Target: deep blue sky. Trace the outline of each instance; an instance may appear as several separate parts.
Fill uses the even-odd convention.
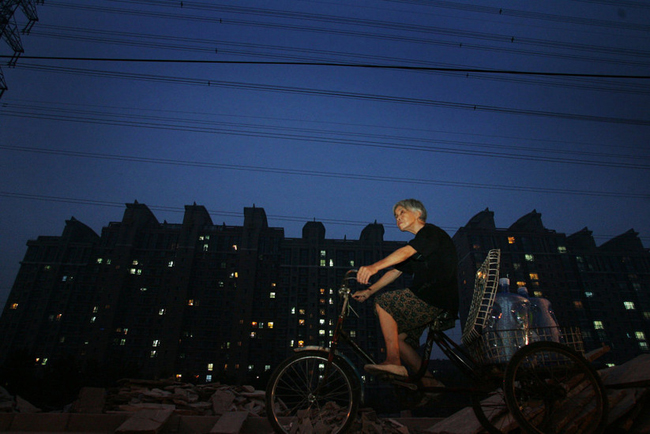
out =
[[[362,1],[189,1],[49,0],[38,6],[39,21],[29,35],[21,35],[25,53],[13,69],[1,64],[8,87],[0,102],[0,306],[4,305],[29,240],[41,235],[59,235],[71,215],[98,231],[110,222],[121,220],[125,203],[137,200],[150,206],[160,221],[181,222],[183,206],[195,202],[207,207],[215,223],[242,225],[244,206],[265,207],[271,226],[284,227],[288,237],[299,237],[305,221],[324,220],[329,238],[357,238],[364,225],[376,221],[386,224],[386,239],[408,239],[395,229],[391,214],[392,203],[409,196],[421,199],[429,208],[430,220],[453,234],[474,215],[489,206],[499,227],[506,227],[536,208],[547,228],[570,234],[588,226],[600,244],[630,229],[638,231],[647,247],[650,239],[650,80],[612,77],[650,75],[650,5],[637,1]],[[315,63],[395,66],[444,69],[400,69],[321,65]],[[115,59],[215,61],[247,63],[129,62]],[[26,23],[20,11],[15,14],[20,28]],[[264,64],[260,62],[295,62],[301,65]],[[3,41],[0,54],[12,54]],[[522,73],[577,74],[577,76],[526,74]]]

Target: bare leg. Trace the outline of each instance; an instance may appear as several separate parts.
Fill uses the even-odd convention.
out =
[[[418,353],[412,346],[405,342],[407,335],[403,333],[399,335],[399,352],[402,360],[412,369],[416,372],[419,370],[422,360]]]
[[[414,372],[418,372],[422,363],[422,359],[417,352],[412,346],[405,342],[407,335],[403,333],[399,335],[399,345],[401,357],[404,361]],[[426,370],[423,377],[421,380],[425,387],[432,387],[443,386],[432,374],[430,371]]]
[[[386,346],[386,361],[381,364],[401,365],[400,352],[400,340],[398,336],[398,329],[397,324],[391,315],[378,305],[376,305],[376,309],[380,323],[380,325],[384,338]]]

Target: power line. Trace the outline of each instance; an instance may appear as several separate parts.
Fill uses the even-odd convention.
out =
[[[341,145],[382,149],[393,149],[420,152],[429,152],[517,160],[632,169],[650,169],[650,165],[639,163],[644,160],[649,160],[650,156],[590,152],[527,147],[465,142],[461,141],[387,135],[380,135],[368,132],[358,133],[308,128],[294,128],[245,123],[222,122],[194,119],[183,119],[177,115],[173,117],[155,115],[134,114],[130,109],[119,109],[121,113],[112,113],[84,107],[76,109],[58,105],[51,107],[40,105],[13,103],[8,103],[3,105],[3,115],[17,117],[144,128],[163,129],[177,131],[270,138],[315,143],[332,143]],[[572,155],[579,158],[555,157],[530,154],[533,153]],[[583,157],[596,157],[608,159],[606,161],[588,160]],[[613,158],[634,160],[632,162],[615,162]],[[467,147],[475,149],[459,149],[458,146]],[[527,152],[518,155],[511,151]],[[442,144],[454,145],[443,148]],[[497,152],[493,149],[501,150],[507,152]],[[490,150],[481,151],[475,148]]]
[[[222,170],[247,171],[285,175],[315,177],[393,183],[403,183],[413,185],[433,185],[457,188],[464,188],[509,191],[601,197],[637,199],[650,199],[650,195],[646,194],[623,192],[611,192],[565,189],[542,188],[508,185],[460,182],[413,178],[367,175],[355,173],[348,173],[321,171],[314,171],[271,167],[216,163],[201,161],[195,161],[134,156],[115,154],[96,153],[76,151],[0,145],[0,149],[24,152],[72,157],[135,162],[177,166],[198,167]]]
[[[584,121],[633,125],[650,125],[650,120],[578,114],[503,107],[418,98],[398,97],[387,95],[337,91],[322,89],[238,82],[211,79],[122,72],[82,68],[59,67],[20,63],[15,67],[30,70],[109,78],[168,83],[207,87],[231,88],[240,90],[274,92],[322,97],[342,98],[378,102],[403,104],[482,112],[566,119]]]
[[[137,9],[116,8],[73,4],[64,2],[50,1],[47,5],[76,9],[169,19],[218,23],[224,25],[254,26],[260,28],[268,28],[353,37],[358,37],[438,46],[486,51],[497,51],[538,57],[542,56],[584,61],[608,63],[619,65],[624,64],[640,66],[647,66],[647,62],[621,58],[620,56],[627,55],[635,58],[650,57],[650,51],[598,46],[573,42],[567,43],[531,38],[495,34],[419,25],[411,23],[407,24],[386,21],[355,19],[345,17],[255,8],[192,3],[194,9],[209,10],[231,13],[259,15],[279,18],[297,19],[301,24],[306,20],[356,26],[404,31],[412,33],[437,34],[441,36],[457,38],[453,40],[433,39],[428,38],[384,33],[374,33],[338,28],[319,27],[312,25],[281,23],[276,20],[269,22],[253,21],[229,17],[225,19],[206,16],[148,11]],[[527,45],[573,51],[573,53],[549,53],[544,51],[520,49],[520,45]],[[594,52],[618,56],[615,58],[596,58],[575,53],[578,49],[582,52]],[[460,42],[460,38],[484,40],[502,44],[501,46],[485,45],[467,42]],[[159,5],[170,7],[169,3],[159,3]]]
[[[170,63],[193,64],[227,64],[269,66],[306,66],[381,69],[390,69],[435,72],[457,72],[467,74],[473,73],[482,74],[507,75],[522,75],[550,77],[603,78],[645,80],[650,79],[650,75],[605,74],[560,72],[486,69],[463,67],[438,67],[395,65],[384,65],[360,63],[325,62],[253,61],[247,61],[192,59],[119,58],[81,57],[46,56],[20,56],[24,60],[54,60],[129,63]],[[0,58],[9,58],[12,56],[0,55]]]

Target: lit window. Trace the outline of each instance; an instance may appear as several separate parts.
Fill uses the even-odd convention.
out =
[[[530,254],[525,254],[525,260],[529,262],[534,262],[534,255]]]
[[[188,299],[187,304],[189,306],[194,306],[194,300],[192,299]]]
[[[212,380],[212,375],[208,374],[207,376],[206,374],[206,382],[211,382]]]
[[[304,347],[304,342],[303,340],[299,340],[298,342],[298,346],[300,347]]]
[[[593,292],[587,291],[586,293],[585,291],[585,296],[588,298],[592,298],[593,296]]]
[[[19,304],[17,303],[13,303],[10,308],[11,310],[15,310],[17,309]]]
[[[641,350],[647,351],[648,349],[648,343],[644,341],[640,341],[642,342],[639,342],[639,346]]]
[[[207,366],[207,370],[209,371],[213,371],[214,366],[213,363],[209,363]]]
[[[646,340],[646,337],[644,332],[642,331],[636,331],[635,334],[636,339],[641,341]]]
[[[321,258],[325,258],[326,256],[326,252],[325,250],[321,250],[320,252],[320,256]]]
[[[624,304],[625,309],[628,310],[634,310],[635,308],[634,302],[629,301],[625,301]]]
[[[258,323],[255,321],[254,320],[251,324],[251,325],[253,328],[257,327]]]
[[[238,247],[235,243],[233,246],[232,244],[232,249],[235,251],[239,250],[238,249]]]
[[[174,262],[173,260],[168,262],[168,267],[170,268],[174,267]]]
[[[120,345],[123,346],[125,345],[126,341],[126,339],[121,339],[120,341]]]
[[[265,365],[264,370],[266,371],[270,371],[271,369],[271,365]]]
[[[145,287],[141,287],[140,290],[142,292],[146,292],[147,290],[147,288]]]
[[[256,336],[256,332],[251,332],[250,334],[250,338],[255,338]]]
[[[319,323],[320,325],[324,325],[325,323],[325,319],[321,318],[319,321]]]
[[[567,251],[566,247],[564,246],[558,246],[558,252],[561,253],[566,253]]]
[[[319,335],[321,336],[325,336],[326,332],[326,330],[322,329],[319,330]]]
[[[305,321],[304,319],[300,319],[299,321],[299,325],[303,326],[305,325]]]
[[[203,247],[203,252],[207,252],[209,250],[209,246],[208,244],[204,244]]]
[[[158,310],[160,311],[157,313],[161,316],[165,315],[166,311],[166,309],[162,308]]]
[[[299,309],[299,314],[301,315],[305,315],[306,312],[305,309]]]
[[[334,261],[335,260],[331,259],[329,261],[329,267],[333,267],[334,265]]]
[[[270,292],[269,297],[269,298],[274,299],[276,298],[276,293],[274,292]]]
[[[321,267],[325,267],[327,262],[326,259],[321,259],[319,264],[320,266]]]
[[[268,322],[268,327],[269,329],[273,329],[274,327],[274,322]]]
[[[153,340],[152,345],[153,347],[157,347],[160,346],[160,340],[156,339],[157,340]]]
[[[253,371],[254,367],[254,365],[248,365],[248,369],[249,371]]]
[[[156,350],[152,350],[150,353],[150,358],[155,358],[157,356],[157,352]]]
[[[296,309],[297,308],[293,307],[291,309],[291,314],[294,315],[295,315],[296,311]]]
[[[264,328],[264,324],[265,323],[261,322],[260,321],[259,326],[258,328],[262,329]]]
[[[515,244],[515,237],[508,237],[508,243],[511,244]]]
[[[581,301],[574,301],[574,307],[577,309],[582,309],[583,307],[583,305]]]
[[[325,294],[325,288],[320,288],[320,290],[319,290],[321,295]]]
[[[98,263],[96,264],[102,264],[103,262],[103,258],[97,258],[96,262]]]
[[[350,330],[350,337],[354,338],[355,336],[356,338],[356,330]]]
[[[529,276],[531,280],[539,280],[539,277],[537,273],[529,273]]]
[[[593,322],[594,324],[594,328],[597,330],[604,330],[604,325],[603,327],[602,321],[598,321],[598,320]]]
[[[90,321],[90,323],[94,323],[96,320],[96,316],[93,316]]]
[[[524,287],[526,286],[526,282],[522,281],[518,281],[517,283],[517,287]]]

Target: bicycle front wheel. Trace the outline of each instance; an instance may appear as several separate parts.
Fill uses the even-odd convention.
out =
[[[267,386],[266,395],[266,410],[269,421],[277,433],[297,432],[299,426],[301,432],[326,432],[334,434],[342,434],[348,430],[354,422],[361,398],[361,387],[360,380],[350,365],[340,357],[335,357],[331,364],[328,364],[328,352],[307,350],[298,353],[281,363],[272,375]]]
[[[565,345],[553,342],[536,342],[518,350],[507,365],[505,376],[505,388],[507,404],[512,414],[525,432],[532,433],[599,433],[604,430],[607,420],[608,406],[606,394],[599,375],[583,356]]]

